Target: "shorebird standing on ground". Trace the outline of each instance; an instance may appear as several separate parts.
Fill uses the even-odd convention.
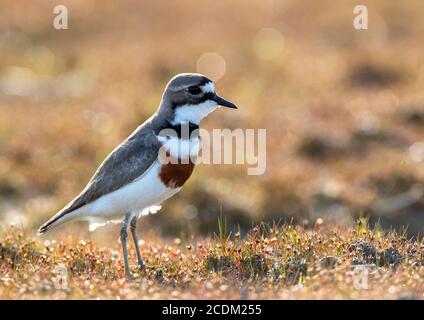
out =
[[[136,226],[137,218],[150,213],[154,213],[160,209],[160,204],[178,192],[190,176],[195,164],[190,157],[194,151],[197,155],[199,143],[198,130],[200,121],[213,111],[221,106],[232,108],[237,108],[234,104],[218,96],[215,91],[213,82],[201,74],[180,74],[171,79],[165,90],[157,112],[140,126],[105,159],[82,192],[59,212],[39,228],[39,235],[70,220],[89,220],[91,229],[103,225],[108,221],[119,219],[123,223],[120,235],[124,259],[126,278],[131,278],[126,244],[129,224],[135,246],[139,266],[143,271],[145,267],[141,256],[136,233]],[[177,160],[167,163],[161,162],[160,151],[163,146],[166,155]],[[181,137],[182,126],[187,126],[190,133],[198,132],[187,137]],[[176,132],[176,136],[161,135],[164,129],[170,129]],[[188,143],[190,148],[180,148],[183,143]]]

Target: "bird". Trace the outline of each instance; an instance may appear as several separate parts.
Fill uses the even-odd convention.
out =
[[[91,231],[111,221],[122,223],[120,231],[120,240],[123,254],[125,275],[128,279],[133,279],[129,266],[127,246],[128,228],[130,230],[136,250],[138,266],[142,271],[146,270],[140,251],[136,230],[137,219],[145,215],[157,212],[161,207],[161,203],[179,192],[192,173],[199,148],[199,124],[209,114],[222,106],[237,109],[235,104],[217,95],[214,82],[202,74],[194,73],[182,73],[173,77],[166,86],[157,110],[151,117],[135,129],[133,133],[112,151],[100,165],[84,189],[61,210],[54,215],[38,229],[38,236],[64,223],[73,220],[87,220]],[[189,135],[182,135],[183,129],[188,130]],[[177,132],[173,136],[168,132]]]

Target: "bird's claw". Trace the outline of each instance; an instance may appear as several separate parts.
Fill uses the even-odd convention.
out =
[[[129,273],[126,272],[125,276],[128,281],[136,280],[135,279],[135,278],[132,274],[128,272]]]
[[[142,272],[146,272],[146,268],[143,262],[144,261],[138,261],[138,263],[139,267]]]

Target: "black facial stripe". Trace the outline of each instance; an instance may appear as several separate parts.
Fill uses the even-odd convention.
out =
[[[188,89],[188,92],[189,90],[190,94],[197,95],[202,93],[202,91],[200,87],[201,86],[190,86]]]
[[[201,98],[199,103],[202,103],[208,100],[214,99],[212,98],[216,95],[214,94],[216,93],[208,92],[204,94]]]
[[[187,101],[183,102],[173,102],[172,104],[172,108],[175,109],[181,106],[188,105],[186,104],[190,104],[194,105],[203,103],[207,101],[207,100],[211,100],[214,98],[215,94],[216,93],[210,92],[206,92],[200,97],[195,100],[196,101],[190,102]]]

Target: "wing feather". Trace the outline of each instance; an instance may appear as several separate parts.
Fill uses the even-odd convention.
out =
[[[81,207],[94,201],[102,196],[112,192],[133,181],[145,172],[157,158],[159,150],[161,145],[157,138],[155,133],[148,123],[147,125],[142,125],[120,145],[112,151],[99,167],[82,192],[73,200],[60,211],[39,228],[39,233],[43,233],[49,229],[54,223],[64,216]]]

